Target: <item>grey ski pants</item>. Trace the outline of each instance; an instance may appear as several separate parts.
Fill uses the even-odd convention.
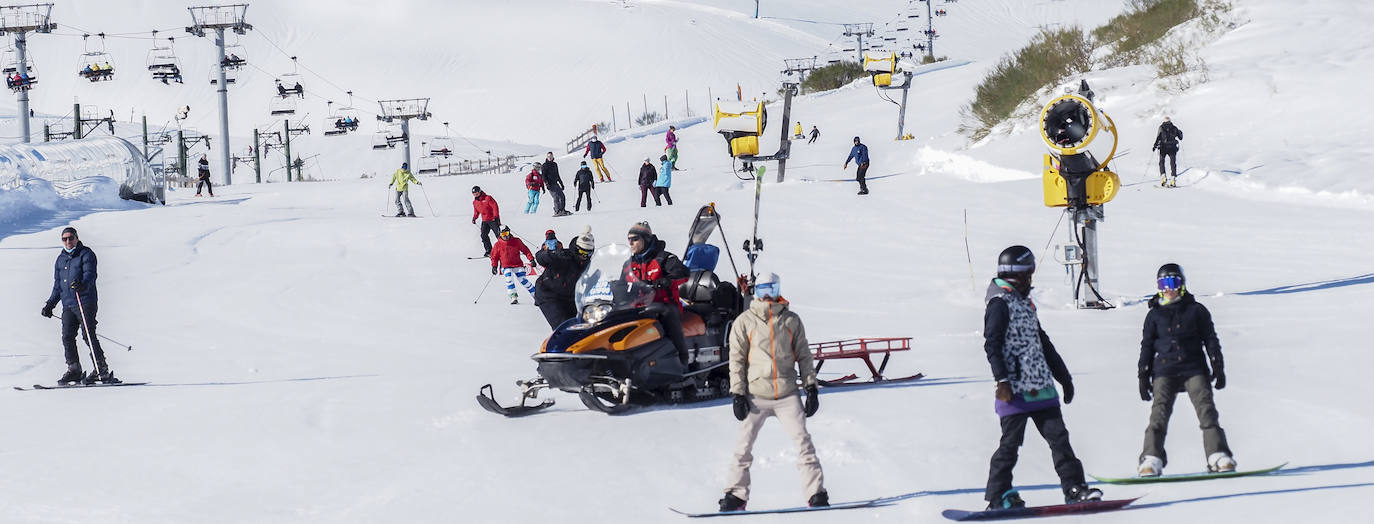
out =
[[[1144,443],[1141,458],[1150,455],[1158,457],[1167,464],[1165,441],[1175,399],[1180,390],[1186,390],[1195,410],[1203,436],[1203,442],[1206,456],[1219,452],[1231,453],[1223,429],[1219,423],[1219,415],[1214,403],[1210,377],[1204,373],[1188,377],[1156,377],[1153,381],[1153,400],[1149,424],[1145,430]]]
[[[398,209],[398,213],[414,214],[413,207],[409,198],[408,197],[408,189],[404,191],[396,191],[396,204]]]
[[[748,415],[742,423],[733,458],[729,468],[726,491],[743,500],[748,500],[751,481],[749,471],[753,461],[752,447],[765,421],[771,417],[776,417],[798,446],[798,467],[801,473],[803,492],[807,498],[823,489],[823,472],[807,429],[800,394],[795,393],[776,400],[750,396],[752,406]]]

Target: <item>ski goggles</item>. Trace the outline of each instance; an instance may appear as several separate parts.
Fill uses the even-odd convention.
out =
[[[764,282],[755,285],[754,292],[755,297],[760,299],[769,298],[777,298],[779,295],[779,285],[775,282]]]
[[[1183,277],[1177,276],[1167,276],[1157,279],[1157,286],[1159,290],[1177,290],[1182,288],[1184,283]]]

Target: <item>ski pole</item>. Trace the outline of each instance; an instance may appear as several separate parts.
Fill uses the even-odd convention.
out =
[[[98,377],[100,369],[91,340],[92,331],[90,329],[85,315],[81,297],[78,291],[73,287],[72,289],[76,296],[80,316],[81,316],[83,331],[83,340],[88,347],[92,361],[94,371]],[[108,364],[106,370],[108,373]]]
[[[131,345],[127,345],[120,343],[112,338],[99,333],[97,333],[97,337],[105,340],[118,346],[126,349],[126,351],[130,351],[133,349]],[[53,316],[54,319],[60,322],[60,316]]]
[[[384,200],[384,205],[383,209],[382,214],[385,215],[389,213],[389,209],[391,197],[391,190],[389,185],[385,191]]]
[[[496,275],[489,275],[489,278],[484,285],[479,293],[479,295],[474,299],[473,303],[476,304],[489,286],[492,281]]]
[[[421,190],[422,196],[424,196],[427,206],[431,212],[431,216],[438,216],[433,209],[427,196],[427,192],[422,184],[418,184]]]
[[[591,190],[591,195],[596,198],[597,203],[600,204],[601,202],[599,199],[599,195],[595,189],[594,186]]]

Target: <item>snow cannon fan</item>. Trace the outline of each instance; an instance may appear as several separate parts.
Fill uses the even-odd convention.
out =
[[[717,101],[714,110],[714,129],[725,138],[731,156],[736,158],[757,156],[759,152],[758,138],[766,127],[767,114],[764,104],[758,101]]]
[[[1041,137],[1051,151],[1042,158],[1044,202],[1047,207],[1066,207],[1081,209],[1111,201],[1120,189],[1120,178],[1108,168],[1109,163],[1116,153],[1118,133],[1110,117],[1093,105],[1093,94],[1085,81],[1081,81],[1078,92],[1065,94],[1049,102],[1041,111]],[[1112,136],[1111,146],[1105,160],[1098,163],[1089,148],[1103,130]]]
[[[891,53],[884,55],[871,55],[865,51],[863,65],[864,71],[870,74],[875,87],[888,87],[892,85],[892,77],[897,71],[897,57],[895,53]]]

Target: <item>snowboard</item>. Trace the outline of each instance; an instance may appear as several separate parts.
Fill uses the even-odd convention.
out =
[[[1091,476],[1100,482],[1111,484],[1138,484],[1172,482],[1179,482],[1240,477],[1256,475],[1262,475],[1274,472],[1284,467],[1287,463],[1277,466],[1263,469],[1244,471],[1221,472],[1215,473],[1210,472],[1155,476],[1157,477],[1132,477],[1116,478]]]
[[[729,512],[691,513],[672,508],[668,508],[672,511],[690,518],[720,517],[769,514],[796,513],[851,509],[865,508],[889,505],[898,501],[917,495],[917,493],[911,493],[892,497],[887,497],[833,504],[825,507],[814,507],[804,506],[756,510],[745,510]]]
[[[15,386],[14,389],[21,391],[44,390],[67,389],[102,387],[137,386],[147,385],[147,382],[122,382],[115,384],[96,383],[92,384],[48,385],[35,384],[30,387]]]
[[[943,511],[942,515],[949,519],[959,521],[1015,519],[1100,512],[1122,509],[1139,498],[1132,499],[1104,500],[1055,505],[1000,509],[977,511],[969,511],[949,509]]]
[[[424,218],[420,216],[407,216],[409,215],[398,216],[391,214],[382,214],[381,217],[388,218]]]

